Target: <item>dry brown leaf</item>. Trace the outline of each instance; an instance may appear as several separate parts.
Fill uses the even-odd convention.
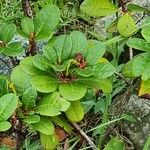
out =
[[[58,127],[55,128],[55,132],[57,139],[60,141],[64,141],[62,140],[66,139],[67,135],[64,130]]]
[[[0,145],[4,145],[10,148],[15,148],[16,146],[16,141],[15,141],[9,137],[1,137],[0,140]]]

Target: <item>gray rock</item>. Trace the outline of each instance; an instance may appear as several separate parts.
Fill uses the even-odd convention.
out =
[[[10,65],[11,67],[11,63],[10,60],[6,57],[0,54],[0,74],[9,74],[11,69]]]
[[[114,15],[110,15],[112,16],[107,16],[97,20],[96,24],[95,25],[95,31],[101,35],[105,38],[108,36],[108,32],[107,34],[106,29],[108,26],[109,25],[114,22],[115,19],[116,21],[116,16]],[[146,14],[146,15],[142,12],[136,12],[133,14],[132,15],[138,27],[139,26],[140,26],[147,17],[150,16],[149,14]],[[136,4],[145,8],[149,8],[150,10],[150,0],[131,0],[130,4],[131,3]]]
[[[1,73],[8,74],[9,74],[11,70],[12,66],[12,64],[10,60],[11,59],[1,54],[0,55],[0,75]],[[19,35],[15,35],[11,42],[19,42],[21,43],[23,48],[24,48],[24,52],[21,54],[17,56],[18,61],[19,60],[22,60],[25,56],[25,51],[28,49],[29,41],[25,38]],[[38,41],[37,44],[37,50],[38,52],[42,52],[42,50],[43,46],[48,42],[46,41]]]
[[[120,96],[116,97],[110,107],[109,112],[113,119],[117,118],[123,114],[133,115],[132,116],[138,121],[133,123],[123,120],[120,125],[119,123],[119,127],[121,127],[123,135],[124,136],[129,140],[126,141],[131,141],[127,144],[130,144],[129,149],[130,150],[143,150],[143,147],[146,141],[150,135],[150,100],[146,99],[140,98],[136,95],[131,95],[130,97],[130,88],[126,93]],[[113,128],[112,125],[111,128]]]
[[[130,114],[134,116],[134,118],[138,121],[135,123],[131,123],[125,122],[122,124],[125,131],[130,137],[130,138],[133,142],[136,148],[136,150],[142,150],[145,143],[150,134],[150,100],[138,98],[138,96],[134,95],[133,94],[130,98],[128,103],[124,112]]]

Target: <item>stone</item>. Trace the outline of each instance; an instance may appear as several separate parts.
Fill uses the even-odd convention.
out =
[[[133,123],[128,121],[123,120],[120,125],[122,129],[122,132],[127,136],[126,138],[132,143],[133,147],[132,149],[130,146],[130,150],[143,150],[143,147],[150,134],[150,100],[146,99],[140,98],[136,95],[130,95],[129,89],[126,93],[120,96],[117,96],[113,101],[110,107],[110,108],[109,112],[113,119],[117,118],[123,114],[127,114],[133,116],[135,120],[137,121]]]
[[[95,26],[95,32],[101,35],[102,36],[104,37],[102,38],[108,38],[106,37],[110,34],[108,34],[106,29],[107,29],[108,26],[116,20],[116,15],[114,14],[115,15],[107,16],[97,20]],[[149,16],[150,16],[150,14],[145,14],[142,12],[134,12],[134,14],[132,14],[133,17],[137,25],[137,26],[141,26],[145,19],[146,18]],[[150,1],[148,0],[130,0],[130,3],[138,5],[148,9],[150,9]],[[120,16],[120,13],[119,14]]]
[[[125,131],[130,137],[130,138],[133,142],[135,147],[136,147],[136,150],[142,150],[144,145],[150,134],[150,100],[141,98],[137,97],[139,96],[133,95],[130,98],[125,110],[124,113],[130,114],[138,121],[135,123],[123,122],[122,126]]]

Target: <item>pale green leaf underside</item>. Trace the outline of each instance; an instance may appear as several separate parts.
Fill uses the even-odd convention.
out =
[[[82,120],[84,116],[84,110],[81,104],[80,100],[78,101],[71,102],[71,106],[69,108],[65,113],[69,120],[73,122],[78,122]]]
[[[117,27],[120,34],[124,37],[128,37],[132,35],[135,31],[137,28],[134,20],[130,14],[128,13],[127,13],[122,16],[121,17],[118,22],[118,23]]]
[[[56,147],[58,143],[59,145],[59,143],[55,135],[55,134],[50,135],[46,135],[41,133],[40,136],[41,143],[42,147],[46,150],[54,150]]]

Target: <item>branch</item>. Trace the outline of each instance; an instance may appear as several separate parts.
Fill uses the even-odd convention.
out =
[[[97,147],[96,146],[86,134],[76,123],[71,123],[74,129],[78,131],[82,137],[86,140],[91,147],[92,150],[97,150]]]
[[[18,65],[19,64],[19,60],[16,59],[18,58],[10,57],[9,57],[11,62],[13,66],[14,67]]]
[[[32,9],[31,9],[29,0],[22,0],[22,5],[25,17],[26,16],[32,18],[33,14]]]
[[[133,49],[131,48],[129,48],[129,55],[130,61],[133,57]]]
[[[127,12],[127,8],[126,8],[124,0],[119,0],[121,8],[122,8],[122,10],[124,13]]]
[[[36,49],[37,51],[36,47],[35,34],[36,33],[30,33],[29,47],[27,53],[26,51],[26,56],[32,55],[32,56],[36,54]],[[30,4],[29,0],[22,0],[22,6],[24,13],[24,15],[30,18],[33,18],[33,12],[31,7]]]

